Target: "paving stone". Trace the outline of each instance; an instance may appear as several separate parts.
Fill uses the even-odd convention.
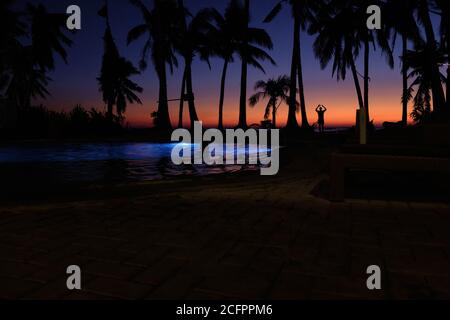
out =
[[[282,180],[262,180],[259,186],[239,181],[239,194],[225,184],[210,188],[177,186],[178,190],[167,190],[104,201],[61,202],[57,204],[9,207],[0,210],[0,260],[1,298],[73,299],[135,299],[139,298],[156,299],[182,298],[195,299],[253,299],[264,298],[287,299],[314,299],[447,298],[450,294],[449,272],[450,268],[450,211],[448,204],[430,203],[424,204],[388,201],[348,200],[342,203],[333,203],[304,194],[314,179],[299,179],[293,177]],[[80,265],[83,276],[90,278],[81,292],[66,292],[63,281],[67,265]],[[382,270],[383,291],[371,292],[365,288],[366,270],[369,265],[379,265]]]

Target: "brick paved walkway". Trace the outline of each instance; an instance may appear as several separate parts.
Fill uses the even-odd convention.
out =
[[[107,201],[56,202],[50,205],[0,207],[0,298],[77,299],[141,298],[152,299],[181,298],[197,299],[236,298],[312,299],[317,298],[345,299],[350,298],[450,298],[450,206],[442,204],[421,204],[394,202],[349,200],[344,203],[332,203],[307,195],[320,178],[304,178],[300,179],[263,179],[257,186],[244,179],[235,179],[233,183],[215,184],[202,189],[202,182],[185,186],[182,192],[171,187],[161,188],[142,186],[142,192]],[[66,288],[66,268],[74,263],[82,268],[82,292],[69,292]],[[382,291],[372,292],[366,289],[366,267],[379,264],[383,272]],[[230,188],[230,184],[239,189],[239,194]]]

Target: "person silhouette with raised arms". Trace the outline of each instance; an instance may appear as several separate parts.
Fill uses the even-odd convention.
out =
[[[318,121],[319,131],[320,133],[324,133],[325,119],[325,113],[327,110],[326,106],[320,105],[316,108],[316,111],[318,115]]]

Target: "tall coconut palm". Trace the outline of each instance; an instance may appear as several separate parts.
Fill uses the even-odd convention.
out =
[[[4,93],[10,111],[6,112],[11,116],[11,121],[7,120],[4,122],[15,122],[17,108],[30,106],[32,97],[46,98],[49,94],[47,87],[50,79],[47,75],[48,71],[53,70],[55,65],[55,53],[67,62],[67,54],[66,47],[70,46],[72,42],[65,34],[65,20],[62,15],[49,14],[44,6],[28,4],[24,12],[17,13],[10,8],[13,1],[6,0],[0,5],[1,21],[0,41],[1,45],[0,54],[0,92]],[[31,39],[30,44],[22,45],[22,38]]]
[[[125,111],[128,103],[142,103],[136,93],[142,93],[143,89],[135,83],[129,79],[130,76],[140,74],[130,61],[120,56],[118,49],[112,35],[107,6],[106,6],[98,13],[106,19],[106,28],[104,36],[104,53],[102,62],[101,73],[98,79],[100,90],[103,94],[103,100],[107,107],[107,115],[109,119],[113,119],[113,108],[116,107],[117,116],[121,117]]]
[[[364,109],[364,101],[361,87],[359,79],[359,73],[356,67],[356,61],[359,56],[361,48],[361,42],[357,35],[354,31],[356,27],[352,10],[343,10],[334,6],[322,6],[318,12],[308,31],[313,35],[317,35],[313,45],[315,55],[319,60],[322,69],[325,69],[332,60],[332,75],[337,77],[338,81],[346,79],[347,71],[350,68],[353,79],[358,103],[360,109]]]
[[[36,5],[28,4],[26,12],[31,21],[31,25],[30,34],[32,42],[32,47],[35,63],[43,70],[53,70],[55,65],[54,55],[57,54],[67,63],[67,54],[66,47],[71,45],[72,41],[68,37],[65,32],[66,28],[66,16],[62,14],[52,14],[48,13],[45,7],[41,4]]]
[[[256,106],[261,99],[269,99],[265,109],[264,119],[267,121],[272,113],[272,127],[276,129],[276,115],[278,110],[282,103],[289,105],[290,99],[289,95],[290,91],[290,77],[286,76],[280,76],[276,79],[271,78],[266,81],[261,80],[256,83],[254,89],[256,93],[250,97],[249,102],[252,107]]]
[[[194,58],[199,57],[202,61],[206,61],[211,68],[209,59],[214,53],[214,46],[208,33],[211,27],[210,20],[212,19],[211,14],[211,9],[201,9],[193,18],[184,5],[184,0],[178,0],[179,27],[175,40],[175,48],[183,57],[185,66],[182,79],[182,88],[180,98],[179,128],[182,126],[183,111],[184,107],[184,102],[187,101],[189,106],[189,112],[192,128],[194,121],[198,121],[198,118],[195,106],[195,98],[193,90],[192,71],[192,63]],[[187,21],[188,17],[191,17],[190,22]]]
[[[16,105],[16,107],[30,107],[31,99],[38,96],[44,98],[49,95],[47,88],[50,79],[47,75],[48,71],[54,70],[55,65],[55,55],[59,55],[67,63],[67,47],[71,45],[72,41],[68,38],[64,32],[65,28],[65,20],[63,15],[48,13],[46,9],[42,4],[36,5],[28,4],[23,15],[28,21],[25,31],[31,40],[31,44],[23,45],[18,38],[12,41],[15,44],[6,48],[9,61],[9,72],[12,76],[10,83],[10,87],[7,91],[7,95]],[[23,36],[23,34],[17,34],[17,36]]]
[[[264,22],[271,22],[279,13],[282,9],[283,5],[287,4],[291,7],[292,15],[294,22],[294,31],[293,48],[290,81],[291,79],[290,89],[292,93],[297,93],[297,78],[298,80],[300,99],[300,107],[302,119],[302,128],[309,128],[309,123],[307,117],[304,86],[302,58],[301,51],[301,30],[305,30],[308,25],[313,19],[315,11],[320,3],[320,1],[314,0],[280,0],[265,19]],[[291,128],[295,128],[299,126],[296,117],[296,94],[291,94],[291,100],[289,109],[287,126]]]
[[[26,108],[30,106],[32,98],[39,98],[46,99],[50,94],[47,88],[51,79],[47,76],[47,72],[38,67],[34,63],[34,58],[33,51],[31,46],[18,46],[13,49],[10,63],[10,67],[13,73],[13,76],[9,85],[6,91],[6,96],[11,104],[16,108]]]
[[[197,15],[193,17],[188,24],[187,19],[191,15],[185,8],[183,0],[178,0],[179,28],[175,42],[175,48],[180,53],[183,58],[185,66],[182,79],[182,90],[180,98],[180,110],[179,127],[182,127],[182,120],[184,101],[187,100],[189,108],[191,127],[193,127],[195,121],[198,121],[198,117],[195,105],[195,98],[193,90],[192,71],[192,61],[198,54],[202,60],[208,61],[212,48],[207,42],[207,38],[204,32],[207,23],[208,15],[203,9]]]
[[[380,0],[349,0],[347,4],[353,7],[355,16],[358,22],[356,31],[363,42],[364,48],[364,104],[367,123],[371,122],[370,121],[369,94],[370,70],[369,71],[370,63],[371,46],[380,48],[382,53],[386,55],[387,61],[390,68],[394,68],[394,63],[393,52],[389,43],[390,31],[386,26],[383,26],[381,30],[371,30],[367,28],[367,8],[372,5],[377,5],[382,8],[382,13],[386,5],[384,1]]]
[[[223,130],[223,116],[226,80],[229,64],[234,61],[233,56],[237,51],[237,40],[241,31],[240,28],[240,20],[242,17],[242,13],[237,1],[230,1],[223,16],[217,9],[211,8],[203,10],[206,23],[204,26],[207,39],[208,39],[211,50],[211,54],[220,58],[223,60],[223,66],[221,76],[219,107],[218,128]]]
[[[147,8],[141,0],[130,0],[130,3],[136,7],[140,12],[144,22],[130,30],[128,34],[128,45],[147,33],[147,39],[142,50],[140,65],[141,70],[146,70],[148,57],[151,52],[151,58],[159,80],[159,94],[158,109],[156,113],[156,127],[165,131],[172,129],[172,125],[170,120],[168,104],[167,74],[166,65],[172,70],[178,64],[175,56],[174,47],[174,40],[176,35],[177,25],[177,12],[178,8],[175,0],[153,0],[153,8]]]
[[[9,122],[8,115],[13,110],[12,103],[6,102],[7,98],[7,93],[13,77],[13,67],[12,69],[13,61],[17,58],[16,53],[18,49],[22,47],[18,39],[26,35],[26,26],[20,18],[20,14],[12,10],[13,0],[6,0],[1,2],[0,7],[0,15],[3,19],[0,19],[0,110],[2,117],[0,120],[0,126],[4,126]]]
[[[393,54],[389,44],[389,30],[385,28],[381,30],[369,30],[367,27],[367,15],[366,10],[369,5],[376,4],[383,6],[383,2],[367,0],[331,0],[328,4],[323,6],[314,23],[314,27],[310,28],[310,33],[319,33],[315,43],[315,51],[321,62],[324,68],[334,55],[334,63],[333,72],[340,71],[341,76],[345,75],[345,71],[348,65],[351,67],[358,96],[358,100],[361,107],[365,108],[367,123],[370,119],[369,106],[369,83],[370,79],[369,70],[370,50],[371,46],[380,48],[382,53],[386,55],[389,66],[393,68]],[[364,58],[363,93],[361,93],[355,62],[362,46],[364,50]]]
[[[0,7],[0,15],[2,18],[0,21],[0,76],[5,77],[5,72],[9,69],[10,63],[9,63],[12,56],[12,49],[20,45],[19,40],[20,37],[24,37],[26,34],[26,26],[24,22],[20,20],[20,14],[12,10],[11,7],[15,0],[6,0],[1,2]],[[2,88],[0,85],[0,90]]]
[[[392,28],[394,32],[394,44],[398,33],[401,37],[402,53],[402,57],[406,56],[408,49],[408,41],[413,41],[416,45],[420,38],[420,33],[414,15],[417,8],[417,0],[388,0],[384,13],[384,18],[390,28]],[[403,88],[402,93],[402,124],[406,127],[408,118],[408,100],[409,96],[408,83],[408,66],[405,62],[407,61],[402,59],[402,84]]]
[[[273,43],[269,35],[264,29],[249,27],[250,16],[249,13],[249,0],[245,0],[244,6],[239,0],[231,0],[241,18],[236,21],[235,29],[240,30],[236,35],[238,37],[235,39],[236,45],[236,51],[242,61],[241,76],[240,101],[239,114],[239,120],[238,127],[243,128],[247,127],[247,115],[246,111],[247,101],[247,88],[248,66],[252,66],[260,70],[265,74],[265,70],[259,62],[267,60],[274,65],[276,64],[272,57],[263,49],[273,49]]]
[[[441,42],[443,49],[446,53],[447,59],[447,70],[446,91],[446,104],[447,112],[450,112],[450,23],[448,17],[450,17],[450,2],[445,0],[435,0],[438,10],[440,10],[441,20],[440,28],[441,36]]]
[[[419,21],[423,26],[425,30],[426,40],[426,45],[429,46],[428,52],[431,64],[430,66],[432,70],[431,78],[432,84],[432,98],[435,112],[438,112],[445,107],[445,97],[443,88],[440,77],[440,73],[438,63],[438,48],[436,38],[431,19],[430,12],[430,6],[428,0],[418,0],[418,15]]]
[[[237,50],[239,50],[241,58],[241,82],[240,91],[239,114],[239,120],[238,127],[245,128],[247,127],[247,91],[248,61],[249,58],[245,48],[250,44],[249,33],[250,11],[250,0],[244,0],[243,14],[241,22],[242,22],[241,39],[241,48]]]
[[[445,60],[444,54],[440,52],[437,53],[429,51],[433,49],[424,42],[414,50],[409,50],[404,57],[406,63],[412,69],[408,76],[412,81],[412,82],[408,90],[409,91],[408,96],[414,100],[414,110],[411,114],[414,120],[418,122],[425,121],[430,116],[432,111],[436,111],[431,108],[433,84],[433,62],[430,58],[431,55],[435,55],[436,61],[439,66],[443,64]],[[442,84],[445,80],[445,76],[439,72],[440,81]],[[413,96],[414,91],[417,93]]]

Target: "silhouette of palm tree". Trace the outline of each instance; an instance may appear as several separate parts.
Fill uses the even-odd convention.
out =
[[[34,59],[34,63],[39,66],[42,70],[53,70],[55,62],[54,55],[56,52],[67,64],[67,52],[65,46],[70,46],[72,42],[63,31],[66,30],[66,16],[62,14],[49,14],[42,4],[35,5],[29,4],[27,6],[27,13],[31,20],[31,32],[32,48]]]
[[[239,0],[231,0],[232,4],[229,5],[234,7],[240,17],[236,22],[236,27],[241,31],[237,34],[236,43],[236,50],[242,62],[241,75],[240,101],[239,114],[239,120],[238,127],[243,128],[247,127],[246,107],[247,105],[247,87],[248,65],[255,67],[265,73],[265,71],[259,61],[267,60],[275,66],[275,62],[269,54],[264,49],[272,50],[273,46],[272,41],[268,33],[263,29],[249,27],[250,16],[249,11],[249,0],[244,0],[244,6]]]
[[[113,118],[113,107],[116,106],[117,115],[121,117],[125,111],[128,103],[142,103],[136,93],[140,93],[144,90],[128,78],[131,76],[139,74],[139,72],[130,61],[120,56],[117,46],[113,38],[106,5],[101,11],[101,15],[106,19],[106,28],[104,36],[104,53],[102,62],[101,73],[98,79],[100,90],[103,94],[103,100],[107,106],[107,115],[110,120]]]
[[[437,53],[429,51],[433,49],[423,41],[421,45],[413,51],[409,50],[404,58],[407,65],[411,68],[411,71],[407,77],[413,80],[408,90],[408,96],[409,100],[413,98],[414,91],[416,91],[414,98],[414,110],[411,115],[416,122],[425,121],[432,111],[431,107],[433,84],[433,61],[429,57]],[[435,57],[439,67],[445,62],[445,55],[439,51],[437,56]],[[445,76],[439,72],[440,79],[440,83],[445,83]],[[433,111],[437,111],[433,107]]]
[[[390,67],[393,68],[393,54],[389,44],[389,33],[387,29],[377,30],[370,30],[367,26],[367,8],[371,5],[376,4],[383,8],[384,2],[368,0],[332,0],[324,6],[315,21],[314,26],[309,29],[310,33],[319,33],[315,43],[315,52],[321,61],[322,67],[326,66],[333,56],[335,57],[334,61],[333,72],[337,71],[344,77],[348,62],[352,70],[360,106],[362,105],[366,112],[366,119],[369,124],[370,119],[369,106],[369,70],[370,48],[371,44],[375,49],[377,45],[386,56]],[[359,54],[362,45],[364,49],[364,73],[363,80],[364,84],[363,96],[361,93],[359,82],[357,78],[358,73],[355,66],[355,61]]]
[[[55,63],[55,52],[67,63],[67,57],[66,46],[70,46],[72,42],[64,33],[66,19],[64,15],[54,14],[49,14],[46,9],[42,4],[37,5],[27,4],[25,12],[21,13],[15,13],[9,10],[7,6],[13,2],[7,1],[1,8],[2,12],[12,14],[7,18],[7,23],[13,23],[2,32],[1,41],[6,44],[1,53],[1,59],[2,87],[9,83],[8,88],[5,88],[7,98],[17,107],[26,107],[30,106],[31,98],[39,97],[44,98],[50,95],[46,87],[51,79],[47,76],[47,72],[54,69]],[[31,40],[31,45],[23,45],[20,41],[20,37],[28,36]],[[23,15],[29,22],[29,24],[22,23],[18,18]],[[4,81],[6,73],[9,77],[11,81]]]
[[[196,55],[199,55],[202,60],[206,60],[209,64],[208,58],[212,53],[212,49],[204,32],[206,28],[208,16],[207,12],[202,10],[187,23],[187,17],[191,15],[185,8],[183,0],[178,0],[179,24],[179,31],[175,40],[175,48],[181,55],[183,57],[185,66],[183,74],[182,90],[180,98],[180,113],[178,126],[182,127],[182,121],[184,101],[187,100],[189,108],[191,127],[193,127],[194,121],[198,121],[198,117],[195,105],[195,99],[193,91],[192,70],[192,62]]]
[[[148,55],[151,53],[151,58],[159,80],[159,94],[158,109],[156,113],[155,126],[162,130],[172,130],[172,125],[170,119],[168,105],[166,63],[173,72],[173,67],[178,65],[174,50],[174,40],[176,36],[177,27],[177,3],[173,0],[154,0],[152,9],[147,8],[141,0],[129,0],[131,4],[138,8],[143,18],[143,23],[130,30],[128,36],[128,45],[147,33],[148,37],[142,50],[140,65],[141,70],[145,70],[147,66]]]
[[[264,119],[267,120],[269,119],[271,112],[272,114],[272,124],[273,128],[276,128],[276,114],[280,106],[283,102],[289,105],[290,99],[289,93],[290,91],[290,78],[285,75],[284,76],[280,76],[276,79],[271,78],[266,81],[261,80],[256,83],[254,89],[256,93],[250,97],[249,102],[252,107],[256,106],[261,99],[270,98],[266,106],[265,111]]]
[[[332,69],[332,75],[336,75],[338,81],[346,78],[347,69],[351,69],[360,110],[364,108],[364,104],[361,86],[359,80],[359,75],[356,66],[356,60],[359,56],[361,45],[354,31],[355,27],[351,10],[340,10],[337,8],[329,6],[322,6],[318,13],[316,18],[308,30],[310,34],[318,34],[313,45],[315,54],[319,61],[322,69],[326,68],[332,59],[333,60]]]
[[[305,97],[303,78],[303,71],[301,49],[301,30],[305,30],[309,23],[314,20],[314,13],[320,5],[320,1],[314,0],[280,0],[275,6],[265,19],[264,22],[271,22],[279,13],[281,11],[284,4],[288,4],[291,8],[292,14],[294,21],[294,31],[293,48],[291,68],[291,81],[290,88],[291,92],[297,92],[297,78],[298,78],[300,101],[300,107],[302,119],[302,128],[308,128],[309,125],[307,117]],[[292,128],[298,128],[298,123],[296,117],[296,94],[291,94],[291,99],[288,117],[287,127]]]
[[[416,45],[420,39],[420,34],[417,23],[415,19],[414,14],[417,8],[417,0],[388,0],[384,12],[384,18],[390,28],[392,28],[394,32],[394,44],[398,33],[401,37],[402,49],[402,56],[406,56],[408,49],[408,41],[412,40]],[[409,98],[408,83],[408,65],[404,62],[402,65],[402,84],[403,88],[402,93],[402,124],[406,127],[408,116],[408,102]]]
[[[433,100],[434,111],[438,112],[443,108],[445,104],[445,100],[444,91],[442,86],[440,77],[440,73],[437,60],[438,58],[438,50],[437,43],[430,14],[430,9],[429,5],[428,0],[418,0],[418,15],[419,21],[423,26],[425,30],[426,40],[427,38],[426,45],[430,47],[426,51],[428,52],[431,65],[432,96]]]
[[[0,21],[0,75],[4,81],[7,74],[5,74],[10,68],[10,63],[12,56],[12,49],[20,45],[18,39],[26,35],[26,26],[20,19],[20,14],[11,10],[11,6],[14,2],[14,0],[5,0],[0,3],[0,15],[2,18]],[[1,80],[0,85],[0,91],[5,83],[5,82]]]
[[[6,93],[9,101],[13,103],[14,106],[20,108],[29,107],[31,103],[31,99],[39,97],[44,99],[50,95],[49,91],[47,89],[48,84],[51,80],[46,74],[46,72],[38,67],[34,64],[35,57],[31,46],[21,47],[23,46],[16,46],[12,52],[12,58],[10,61],[11,65],[10,66],[13,72],[13,76]]]
[[[446,91],[446,106],[447,112],[450,112],[450,25],[448,17],[450,16],[450,2],[445,0],[435,0],[437,7],[440,12],[441,18],[440,30],[441,36],[441,41],[442,49],[446,52],[447,58],[447,70]]]
[[[15,103],[11,102],[11,94],[10,85],[13,78],[13,61],[16,61],[17,55],[15,54],[21,46],[18,39],[26,35],[26,26],[19,18],[21,16],[10,8],[14,1],[12,0],[5,0],[0,3],[0,15],[3,19],[0,19],[0,98],[0,127],[5,127],[14,123],[17,113],[15,106]]]
[[[247,83],[249,58],[247,53],[246,55],[245,47],[247,47],[250,42],[249,35],[250,11],[250,0],[244,0],[244,6],[242,11],[243,15],[241,20],[242,24],[240,43],[238,50],[241,60],[241,75],[240,90],[239,113],[239,118],[238,127],[243,128],[247,128]]]
[[[234,54],[238,54],[242,61],[241,76],[240,102],[239,115],[239,122],[238,126],[243,128],[247,127],[246,112],[246,107],[247,103],[246,98],[247,66],[250,65],[260,70],[265,73],[264,69],[259,61],[263,61],[267,60],[273,64],[276,63],[264,49],[273,49],[273,44],[271,38],[264,29],[248,27],[248,13],[247,9],[240,0],[231,0],[228,4],[223,15],[214,8],[205,9],[204,13],[208,22],[205,29],[208,40],[212,48],[212,55],[218,56],[224,60],[221,81],[219,104],[219,115],[218,128],[223,129],[223,112],[225,93],[225,85],[228,68],[230,63],[232,63]],[[241,102],[243,96],[244,98],[244,103]],[[245,35],[243,30],[246,30]]]
[[[242,11],[237,1],[230,1],[227,6],[223,15],[217,10],[213,8],[208,9],[204,9],[205,21],[206,21],[205,30],[213,55],[220,57],[224,61],[221,78],[219,105],[219,113],[218,128],[223,130],[223,115],[225,92],[225,87],[228,68],[230,63],[234,62],[233,55],[238,51],[238,40],[241,28]]]

